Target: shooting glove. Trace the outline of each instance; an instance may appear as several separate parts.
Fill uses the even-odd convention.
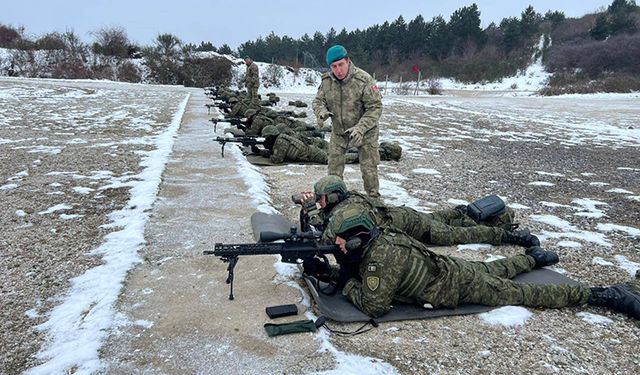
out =
[[[353,147],[360,147],[363,145],[365,132],[363,128],[359,126],[355,126],[351,128],[350,128],[345,131],[346,132],[344,133],[349,135],[350,140],[349,144]]]
[[[272,152],[270,150],[266,149],[263,149],[259,150],[259,155],[267,158],[271,156]]]
[[[328,265],[320,258],[315,257],[304,260],[303,265],[304,273],[308,275],[316,277],[326,274],[330,274],[330,269]]]

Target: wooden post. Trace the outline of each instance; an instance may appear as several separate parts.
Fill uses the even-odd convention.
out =
[[[421,78],[421,71],[419,71],[418,74],[418,79],[417,81],[414,95],[418,96],[418,91]]]
[[[388,75],[385,75],[385,93],[387,93],[388,81]]]

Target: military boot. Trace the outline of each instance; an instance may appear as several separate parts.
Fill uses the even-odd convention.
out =
[[[640,321],[640,286],[638,280],[634,282],[614,285],[609,287],[597,287],[591,288],[591,295],[588,301],[588,305],[599,306],[609,307],[615,311],[624,313]]]
[[[559,262],[559,258],[557,253],[552,251],[547,251],[542,248],[538,246],[534,246],[529,248],[525,252],[525,254],[530,256],[534,259],[536,264],[534,268],[539,268],[547,266],[553,265]]]
[[[538,238],[530,233],[527,229],[520,230],[504,230],[502,237],[502,244],[510,244],[523,246],[529,248],[529,247],[540,246],[540,242]]]

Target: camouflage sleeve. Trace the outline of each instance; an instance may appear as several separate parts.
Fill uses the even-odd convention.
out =
[[[313,101],[312,104],[313,111],[317,119],[319,119],[325,115],[330,112],[327,107],[327,104],[323,88],[324,80],[323,80],[318,89],[316,96]]]
[[[283,147],[282,140],[282,136],[278,136],[278,137],[275,142],[272,149],[272,153],[270,157],[270,161],[275,164],[279,164],[284,162],[286,151],[286,147]]]
[[[382,114],[382,97],[376,84],[372,77],[366,81],[362,96],[362,101],[365,112],[356,125],[363,128],[366,132],[378,126],[378,122]]]
[[[405,252],[396,252],[390,247],[384,247],[380,248],[375,248],[370,250],[370,255],[363,261],[367,262],[361,266],[361,270],[362,282],[353,278],[348,281],[343,289],[343,295],[347,297],[355,306],[367,315],[373,317],[380,317],[386,313],[392,308],[391,303],[394,298],[397,287],[400,283],[407,259]]]

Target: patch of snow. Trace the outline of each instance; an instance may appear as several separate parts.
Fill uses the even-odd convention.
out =
[[[618,225],[609,223],[610,224],[603,224],[599,223],[598,225],[597,223],[597,229],[604,232],[617,231],[626,233],[633,237],[640,238],[640,229],[639,229],[632,227]]]
[[[525,324],[528,319],[532,317],[532,313],[526,308],[519,306],[505,306],[479,315],[480,319],[487,323],[492,325],[513,326],[521,326]]]
[[[48,208],[47,210],[39,212],[37,213],[40,215],[50,214],[55,212],[60,211],[71,209],[73,208],[72,206],[65,204],[59,204]]]
[[[612,324],[613,322],[614,321],[604,316],[590,313],[586,312],[580,312],[575,315],[579,317],[583,320],[593,325],[605,325]]]
[[[549,182],[543,181],[535,181],[528,183],[528,185],[535,186],[555,186],[555,184]]]
[[[492,245],[488,244],[460,244],[462,245],[457,245],[457,251],[463,251],[467,250],[474,251],[487,250],[492,248]]]

